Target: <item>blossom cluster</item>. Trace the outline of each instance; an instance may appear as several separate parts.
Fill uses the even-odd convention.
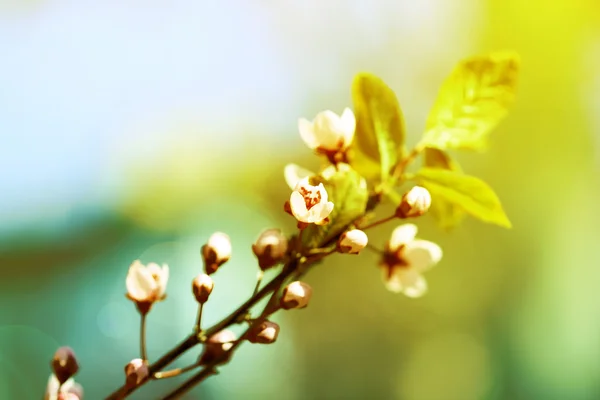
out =
[[[420,297],[427,291],[427,284],[422,274],[440,261],[442,254],[441,248],[436,243],[416,238],[418,226],[408,223],[399,226],[394,230],[382,253],[380,264],[385,285],[390,291],[403,293],[409,297]],[[347,164],[338,160],[348,160],[348,150],[354,138],[356,127],[356,119],[351,109],[346,108],[340,116],[329,110],[319,113],[312,122],[302,118],[298,124],[300,135],[306,145],[318,154],[324,154],[332,163],[335,168],[350,168]],[[328,218],[336,205],[329,200],[328,194],[323,184],[311,185],[310,178],[318,175],[295,164],[288,164],[284,170],[284,176],[288,185],[292,190],[287,209],[298,221],[298,227],[302,228],[311,223],[322,225],[329,223]],[[400,219],[412,218],[424,215],[431,206],[431,197],[426,188],[415,186],[404,194],[394,216]],[[352,228],[342,234],[338,242],[339,253],[357,254],[368,245],[368,237],[363,230]],[[320,174],[325,177],[334,169],[329,166]]]

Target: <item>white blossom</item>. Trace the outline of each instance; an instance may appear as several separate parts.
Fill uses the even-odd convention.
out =
[[[44,400],[81,400],[79,396],[75,393],[73,393],[70,391],[76,389],[76,384],[73,378],[68,379],[61,387],[59,381],[54,374],[51,374],[48,381],[45,393]],[[60,393],[60,398],[58,397],[59,393]],[[60,387],[60,392],[59,391],[59,385]]]
[[[355,116],[351,109],[346,108],[341,116],[329,110],[321,112],[316,116],[312,122],[303,118],[299,119],[298,126],[301,137],[310,149],[332,152],[343,151],[351,144],[355,133],[356,123]]]
[[[409,297],[419,297],[426,293],[427,289],[427,283],[421,274],[440,262],[442,255],[442,250],[437,244],[425,240],[415,239],[418,229],[416,225],[412,224],[404,224],[395,229],[387,246],[385,255],[382,263],[383,273],[383,277],[387,287],[390,291],[403,293]]]
[[[148,302],[150,303],[161,300],[165,297],[166,288],[169,276],[169,270],[168,265],[164,264],[161,268],[157,263],[150,263],[145,267],[138,259],[131,264],[126,280],[127,293],[129,298],[137,302]]]
[[[291,163],[284,166],[284,178],[287,184],[291,190],[295,189],[298,182],[305,178],[316,175],[311,171],[300,166],[296,164]]]
[[[317,186],[310,185],[308,176],[299,181],[291,195],[290,200],[290,206],[293,216],[299,221],[305,223],[314,223],[318,225],[322,225],[328,222],[327,218],[333,209],[334,204],[328,200],[328,195],[326,190],[322,183]]]

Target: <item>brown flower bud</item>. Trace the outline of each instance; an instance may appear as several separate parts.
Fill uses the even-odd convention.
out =
[[[193,279],[192,285],[193,293],[198,303],[203,304],[207,301],[214,287],[214,283],[212,279],[209,275],[205,274],[200,274]]]
[[[149,371],[147,363],[143,359],[137,358],[132,360],[125,366],[126,386],[129,387],[134,387],[138,385],[149,376]]]
[[[342,234],[338,242],[338,251],[342,253],[354,254],[358,254],[361,250],[365,248],[368,242],[368,238],[366,234],[361,230],[357,229],[353,229]]]
[[[269,321],[263,321],[263,322],[253,327],[251,331],[249,331],[247,338],[249,342],[254,343],[266,344],[270,344],[275,342],[278,336],[280,329],[279,325],[273,322]]]
[[[210,363],[216,361],[220,364],[226,363],[230,358],[232,354],[227,352],[233,345],[233,344],[237,339],[236,335],[232,331],[225,329],[208,338],[204,345],[203,351],[199,358],[199,362],[202,366]]]
[[[205,270],[208,275],[215,273],[219,267],[230,259],[232,251],[231,242],[229,236],[221,232],[215,232],[209,239],[206,245],[202,246],[201,252],[205,266]]]
[[[431,196],[427,189],[419,186],[415,186],[409,191],[403,195],[401,203],[396,210],[396,216],[403,219],[408,218],[422,216],[428,211],[431,205]]]
[[[51,362],[51,366],[54,373],[60,385],[64,384],[66,381],[77,373],[79,369],[79,367],[74,351],[70,347],[64,346],[58,349],[55,353]]]
[[[299,309],[304,308],[308,305],[312,292],[312,288],[308,284],[299,281],[295,281],[287,285],[284,289],[281,299],[280,304],[282,308],[287,310],[297,308]]]
[[[284,258],[288,249],[288,240],[279,229],[268,229],[261,233],[261,234],[252,246],[253,251],[258,260],[259,266],[263,271],[276,265]]]

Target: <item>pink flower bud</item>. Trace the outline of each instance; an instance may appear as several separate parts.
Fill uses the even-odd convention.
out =
[[[342,253],[354,254],[358,254],[361,250],[365,248],[368,242],[368,238],[366,234],[361,230],[357,229],[353,229],[342,234],[338,243],[338,250]]]
[[[134,387],[140,384],[144,380],[148,378],[149,374],[149,370],[147,365],[145,361],[139,358],[137,358],[132,360],[125,366],[126,386],[130,387]]]
[[[252,245],[252,249],[259,262],[259,266],[263,271],[280,263],[287,253],[288,245],[288,240],[279,229],[268,229],[261,233],[256,242]]]
[[[396,216],[403,219],[408,218],[422,216],[428,211],[431,205],[431,196],[427,189],[419,186],[415,186],[409,191],[403,195],[401,203],[396,210]]]
[[[229,236],[221,232],[215,232],[209,239],[206,245],[203,246],[201,252],[205,266],[205,270],[208,275],[215,273],[219,267],[230,259],[232,251],[232,245]]]
[[[281,307],[285,309],[292,309],[296,308],[299,309],[304,308],[308,305],[310,298],[312,294],[312,288],[308,284],[299,281],[295,281],[287,285],[284,289],[280,303]]]
[[[232,331],[225,329],[208,338],[204,345],[203,351],[199,358],[199,362],[202,366],[218,360],[218,364],[226,363],[230,358],[232,354],[227,352],[233,345],[233,344],[237,339],[236,335]]]
[[[70,347],[65,346],[58,348],[54,355],[51,364],[52,369],[58,381],[62,386],[66,381],[77,373],[79,369],[79,367],[74,351]]]
[[[278,336],[280,329],[279,325],[273,322],[269,321],[263,321],[263,322],[253,327],[251,331],[248,334],[247,338],[249,342],[254,343],[269,344],[275,342]]]
[[[205,274],[199,274],[193,281],[192,286],[193,292],[196,299],[198,303],[203,304],[207,301],[214,287],[214,283],[212,279],[209,275]]]

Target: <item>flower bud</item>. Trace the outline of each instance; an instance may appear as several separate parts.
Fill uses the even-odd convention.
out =
[[[214,283],[212,279],[209,275],[205,274],[199,274],[193,281],[192,286],[193,292],[196,299],[198,303],[203,304],[207,301],[214,287]]]
[[[297,308],[304,308],[308,305],[312,292],[312,288],[308,284],[299,281],[295,281],[287,285],[284,289],[281,299],[280,304],[282,308],[287,310]]]
[[[342,234],[338,242],[338,251],[342,253],[354,254],[358,254],[361,250],[365,248],[368,242],[368,238],[366,234],[361,230],[357,229],[353,229]]]
[[[60,385],[64,384],[66,381],[77,373],[79,369],[79,367],[74,351],[70,347],[64,346],[58,349],[55,353],[52,360],[51,365],[54,374],[58,381]]]
[[[252,246],[253,251],[258,260],[259,266],[263,271],[276,265],[284,258],[288,249],[288,240],[279,229],[269,229],[264,231],[263,231],[256,241]]]
[[[247,338],[249,342],[254,343],[266,344],[270,344],[275,342],[278,336],[280,329],[279,325],[273,322],[269,321],[263,321],[263,322],[255,326],[248,334]]]
[[[215,334],[208,338],[204,345],[203,351],[199,358],[199,364],[205,365],[217,360],[219,364],[225,363],[230,360],[231,354],[227,352],[233,345],[233,344],[237,339],[236,335],[232,331],[225,329]]]
[[[431,205],[431,196],[427,189],[419,186],[415,186],[409,191],[403,195],[401,203],[396,210],[396,216],[403,219],[408,218],[422,216],[427,212]]]
[[[206,273],[210,275],[216,272],[219,267],[230,259],[232,251],[231,242],[229,236],[221,232],[215,232],[209,239],[206,245],[203,246],[201,251],[205,267]]]
[[[134,387],[138,385],[149,376],[149,371],[147,363],[143,359],[137,358],[132,360],[125,366],[126,386],[129,387]]]

